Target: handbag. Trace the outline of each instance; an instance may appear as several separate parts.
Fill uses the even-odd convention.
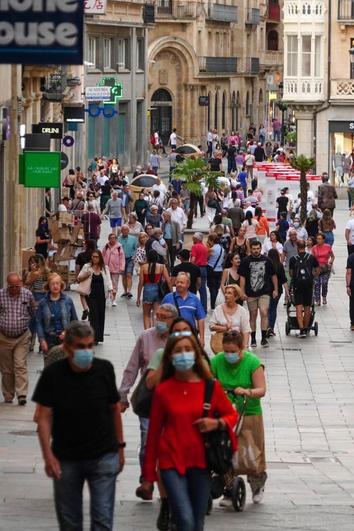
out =
[[[227,430],[215,430],[204,435],[204,440],[207,466],[210,472],[219,475],[225,475],[232,467],[233,449],[231,440]],[[206,380],[205,389],[203,411],[202,418],[209,417],[210,405],[215,383],[214,379]],[[216,418],[220,415],[213,413]]]
[[[92,274],[87,278],[81,281],[79,279],[78,284],[72,286],[71,290],[75,291],[81,295],[88,296],[90,295],[91,291]]]
[[[146,385],[146,378],[147,372],[145,372],[141,378],[131,397],[131,402],[132,408],[134,413],[140,417],[149,418],[151,409],[153,395],[154,389],[149,389]]]
[[[166,281],[162,278],[160,278],[160,280],[158,282],[158,290],[159,298],[162,300],[169,292],[170,294],[170,289]]]
[[[214,354],[217,354],[223,351],[223,337],[224,333],[222,332],[217,332],[213,334],[212,334],[210,338],[210,347]]]

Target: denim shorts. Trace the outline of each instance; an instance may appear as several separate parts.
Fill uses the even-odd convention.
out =
[[[155,284],[146,284],[144,285],[143,294],[143,302],[147,303],[151,303],[160,302],[161,298],[160,300],[158,285],[157,283]]]
[[[132,257],[126,257],[124,275],[130,274],[131,275],[132,275],[134,267],[134,261]]]

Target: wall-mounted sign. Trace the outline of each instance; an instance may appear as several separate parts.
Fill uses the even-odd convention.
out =
[[[74,141],[75,142],[73,137],[69,135],[66,135],[63,140],[63,144],[67,147],[71,147],[74,145]]]
[[[65,152],[61,152],[61,170],[63,170],[67,167],[69,163],[69,159]]]
[[[104,101],[105,106],[106,105],[115,105],[118,101],[120,99],[123,97],[123,84],[117,81],[117,79],[113,77],[103,77],[98,86],[105,87],[109,87],[110,89],[110,96],[109,101]]]
[[[332,132],[347,132],[354,133],[354,120],[350,121],[329,121],[329,131]]]
[[[25,140],[25,151],[50,151],[50,138],[51,140],[50,134],[39,134],[34,133],[34,134],[24,134]]]
[[[113,106],[102,106],[102,107],[95,104],[90,104],[88,109],[85,109],[85,112],[88,112],[89,116],[93,118],[97,118],[98,117],[102,114],[104,118],[108,118],[108,119],[112,118],[119,113],[118,112]]]
[[[106,14],[107,0],[84,0],[84,4],[85,14]]]
[[[65,106],[64,109],[64,122],[68,123],[72,122],[73,123],[81,123],[85,122],[85,111],[84,106],[77,106],[73,107]]]
[[[24,152],[24,160],[21,171],[23,173],[22,178],[24,178],[24,183],[25,187],[36,188],[60,188],[61,164],[61,152]]]
[[[0,63],[17,64],[83,64],[83,28],[84,6],[82,0],[0,0]]]
[[[105,101],[109,102],[111,98],[111,87],[109,86],[98,86],[94,87],[86,87],[85,92],[85,96],[87,101],[98,102],[105,102]]]
[[[209,96],[205,95],[206,96],[199,96],[199,106],[208,106],[209,104]]]
[[[61,139],[63,135],[63,124],[61,123],[41,123],[37,124],[33,124],[32,127],[32,132],[35,133],[46,134],[50,134],[51,139]]]

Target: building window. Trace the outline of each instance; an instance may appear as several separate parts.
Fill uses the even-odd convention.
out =
[[[219,96],[217,91],[215,95],[214,110],[214,128],[217,129],[218,127],[218,114]]]
[[[225,129],[226,127],[226,94],[227,93],[223,92],[222,101],[222,129]]]
[[[137,68],[140,70],[144,70],[145,64],[145,54],[144,39],[142,38],[138,38],[137,41]]]
[[[118,69],[129,69],[130,67],[129,46],[129,39],[118,39]]]
[[[279,44],[278,43],[278,32],[274,30],[270,30],[267,36],[267,50],[274,51],[278,51]]]
[[[105,70],[113,68],[112,67],[112,39],[110,38],[104,38],[103,41],[103,67]]]
[[[320,77],[321,75],[321,44],[322,40],[320,35],[316,35],[318,36],[315,36],[315,49],[314,76],[316,77]]]
[[[309,35],[303,35],[302,38],[302,76],[305,77],[310,77],[311,75],[311,36]]]
[[[97,45],[98,39],[95,37],[89,37],[88,40],[88,50],[87,61],[89,64],[89,68],[96,68],[97,66]]]
[[[287,38],[287,76],[297,76],[298,72],[298,66],[297,68],[298,60],[298,37],[295,35],[288,35]]]

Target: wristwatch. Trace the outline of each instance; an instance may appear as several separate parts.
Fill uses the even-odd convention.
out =
[[[125,448],[126,446],[126,442],[120,442],[122,443],[118,443],[118,448],[121,449]]]

